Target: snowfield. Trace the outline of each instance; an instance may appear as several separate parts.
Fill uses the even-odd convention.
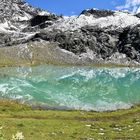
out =
[[[124,28],[128,26],[134,26],[138,24],[140,24],[140,18],[137,17],[132,14],[121,11],[116,11],[114,15],[112,16],[103,17],[99,18],[95,18],[93,15],[87,16],[83,15],[77,16],[73,16],[69,17],[65,16],[63,17],[65,18],[61,19],[54,24],[53,27],[49,27],[52,28],[54,28],[59,29],[63,31],[72,30],[77,30],[77,29],[87,25],[92,26],[97,26],[101,28],[108,27],[110,26],[115,29],[118,28]]]

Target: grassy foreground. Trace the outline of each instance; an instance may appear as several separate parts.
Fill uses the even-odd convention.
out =
[[[15,102],[9,101],[0,101],[0,130],[3,136],[4,140],[12,140],[11,139],[12,135],[17,133],[18,131],[23,133],[25,140],[140,140],[140,106],[136,106],[130,109],[126,110],[120,110],[113,112],[109,112],[99,113],[95,112],[73,111],[66,111],[44,110],[34,110],[27,106],[19,104]],[[0,136],[0,140],[3,140]]]

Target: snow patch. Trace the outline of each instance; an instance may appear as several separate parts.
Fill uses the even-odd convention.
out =
[[[69,17],[65,16],[63,17],[65,18],[61,19],[54,24],[53,27],[51,25],[51,29],[52,28],[55,27],[53,28],[59,29],[63,31],[72,30],[72,31],[77,30],[77,29],[87,25],[92,26],[98,26],[102,28],[111,26],[112,27],[115,29],[118,28],[124,28],[128,26],[133,26],[139,24],[140,24],[140,19],[135,16],[132,14],[126,12],[116,11],[114,15],[108,16],[106,17],[96,18],[93,16],[92,15],[88,16],[83,15],[77,16],[73,16]]]

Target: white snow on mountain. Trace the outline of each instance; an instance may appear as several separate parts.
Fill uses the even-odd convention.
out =
[[[50,13],[46,11],[40,11],[39,15],[42,16],[46,15],[50,15]]]
[[[107,27],[109,27],[113,29],[120,28],[124,28],[128,26],[133,26],[139,24],[140,24],[140,18],[137,17],[130,13],[121,11],[115,11],[113,15],[108,16],[104,17],[96,17],[91,14],[90,15],[86,15],[82,14],[79,16],[70,16],[72,17],[64,16],[63,18],[59,18],[59,20],[53,21],[51,22],[55,23],[46,28],[49,30],[55,29],[59,29],[63,31],[71,30],[72,31],[76,30],[82,27],[87,25],[92,26],[98,26],[102,28]],[[1,12],[0,15],[2,14],[2,15],[3,19],[0,19],[0,32],[18,32],[22,31],[25,27],[29,26],[29,22],[34,16],[38,15],[42,16],[44,15],[48,15],[52,14],[46,11],[35,8],[34,8],[26,3],[13,2],[12,5],[11,9],[10,10],[10,5],[7,0],[2,0],[4,4],[0,5],[0,9],[1,9],[5,8],[3,7],[4,5],[9,6],[9,9],[6,10],[2,13]],[[96,10],[98,9],[93,9]]]
[[[9,27],[7,20],[5,23],[1,23],[0,26],[0,32],[7,32],[7,30]]]
[[[66,17],[66,16],[62,19],[61,19],[54,24],[53,27],[49,27],[52,28],[54,28],[59,29],[63,31],[70,30],[75,30],[82,27],[86,25],[94,26],[98,26],[102,28],[105,27],[109,27],[110,25],[113,29],[119,28],[121,28],[119,27],[124,28],[128,26],[133,26],[139,24],[140,24],[140,18],[138,18],[132,14],[128,13],[129,12],[116,11],[114,15],[109,16],[105,17],[96,18],[92,15],[88,16],[84,15],[76,16]]]

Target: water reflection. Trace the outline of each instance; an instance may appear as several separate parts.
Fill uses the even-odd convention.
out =
[[[107,68],[75,67],[70,67],[46,65],[40,65],[42,66],[30,67],[23,67],[1,68],[0,71],[0,96],[13,99],[17,99],[25,102],[29,102],[33,104],[39,104],[54,107],[65,107],[74,109],[91,110],[99,111],[114,110],[124,108],[128,108],[134,104],[140,103],[140,68]]]

